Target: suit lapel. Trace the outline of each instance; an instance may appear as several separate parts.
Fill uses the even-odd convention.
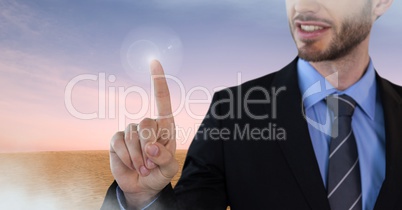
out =
[[[319,209],[321,210],[330,209],[325,188],[321,176],[310,137],[307,123],[303,115],[303,108],[300,89],[298,85],[297,70],[297,57],[294,61],[282,70],[278,72],[273,82],[273,86],[277,88],[286,87],[285,93],[278,96],[277,101],[278,108],[277,113],[278,126],[285,128],[287,137],[286,141],[278,142],[289,165],[300,187],[312,209]],[[386,176],[375,205],[374,210],[393,209],[402,194],[402,131],[401,127],[402,123],[402,99],[389,82],[377,76],[378,85],[384,110],[386,137]]]
[[[402,123],[402,99],[393,88],[389,82],[377,76],[377,79],[379,86],[380,93],[383,105],[385,121],[386,141],[386,176],[381,189],[374,209],[377,210],[390,209],[394,209],[397,200],[400,200],[400,196],[402,195],[402,179],[401,181],[402,173],[402,131],[401,127]]]
[[[278,142],[289,165],[307,201],[312,209],[329,210],[329,205],[326,192],[319,169],[311,141],[307,123],[303,115],[303,107],[301,98],[301,94],[298,83],[297,72],[297,58],[294,61],[282,70],[277,73],[273,82],[273,86],[277,88],[286,87],[286,91],[278,96],[277,101],[278,108],[277,111],[277,117],[278,126],[285,128],[287,136],[286,141],[282,141]]]

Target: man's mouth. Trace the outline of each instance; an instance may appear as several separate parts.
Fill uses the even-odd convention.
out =
[[[330,28],[331,26],[328,24],[322,22],[310,21],[296,21],[295,24],[302,32],[314,32],[319,31]]]
[[[325,28],[321,26],[311,25],[300,25],[301,30],[307,32],[311,32],[318,31],[323,29]]]
[[[312,40],[316,40],[325,35],[331,27],[332,26],[328,24],[320,21],[297,21],[296,20],[295,25],[297,29],[296,35],[297,33],[297,38],[301,40],[306,40],[310,41]]]

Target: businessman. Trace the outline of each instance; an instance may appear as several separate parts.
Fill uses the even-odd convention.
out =
[[[137,124],[130,124],[124,132],[117,132],[111,141],[110,154],[111,168],[115,181],[109,189],[102,208],[107,209],[225,209],[229,206],[233,209],[293,209],[336,210],[351,209],[401,210],[402,204],[402,87],[392,84],[378,75],[369,56],[369,42],[372,25],[392,4],[393,0],[340,0],[336,1],[320,0],[285,0],[290,29],[298,51],[298,57],[279,71],[215,93],[207,114],[188,151],[181,178],[173,190],[169,182],[178,170],[178,164],[174,157],[176,142],[169,92],[160,62],[155,61],[150,65],[155,87],[155,96],[159,115],[157,119],[145,119]]]

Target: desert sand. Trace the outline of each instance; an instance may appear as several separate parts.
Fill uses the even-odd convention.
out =
[[[106,192],[113,179],[110,171],[108,151],[74,151],[70,152],[47,152],[25,153],[6,153],[0,154],[0,209],[13,209],[17,210],[21,209],[56,210],[99,209],[103,201]],[[176,156],[182,169],[183,162],[187,151],[183,150],[178,150]],[[171,183],[175,184],[180,176],[180,170]]]

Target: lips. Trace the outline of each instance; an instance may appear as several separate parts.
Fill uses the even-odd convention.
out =
[[[324,35],[324,33],[328,31],[330,29],[330,25],[327,25],[329,24],[323,22],[307,21],[296,21],[295,24],[297,28],[297,33],[298,37],[302,40],[312,40],[317,39]]]
[[[300,26],[301,30],[302,30],[306,32],[312,32],[316,31],[321,30],[324,28],[320,26],[310,25],[302,25]]]

